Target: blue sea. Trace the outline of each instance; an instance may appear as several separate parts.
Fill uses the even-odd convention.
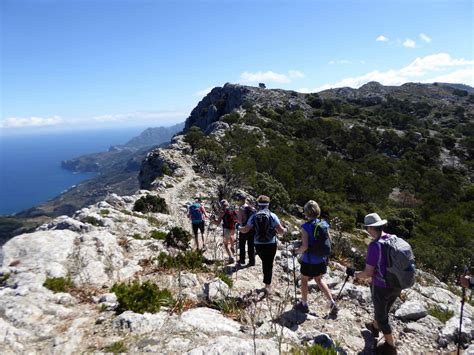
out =
[[[86,154],[107,151],[111,145],[122,144],[141,133],[145,128],[129,128],[125,129],[112,129],[69,131],[64,132],[50,131],[24,134],[20,133],[8,134],[0,133],[0,215],[13,214],[29,208],[51,199],[72,186],[93,176],[93,173],[73,173],[61,168],[61,161],[77,157]]]

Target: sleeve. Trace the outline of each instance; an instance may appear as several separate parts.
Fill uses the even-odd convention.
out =
[[[375,244],[374,242],[369,244],[368,251],[366,259],[366,264],[375,267],[377,264],[379,256],[379,249],[376,243]]]
[[[277,215],[272,212],[271,214],[272,220],[272,226],[274,229],[277,225],[281,224],[281,223]]]

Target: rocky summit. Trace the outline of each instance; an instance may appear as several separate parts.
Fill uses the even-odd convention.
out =
[[[148,153],[141,166],[139,178],[141,190],[129,196],[110,194],[102,201],[77,211],[71,216],[60,216],[42,225],[33,232],[13,237],[2,247],[0,257],[0,353],[5,354],[41,353],[56,354],[124,352],[135,353],[248,354],[303,353],[329,347],[342,354],[372,354],[378,341],[363,325],[372,320],[373,312],[369,283],[346,281],[345,268],[355,259],[364,257],[368,239],[360,229],[349,233],[336,227],[333,233],[334,257],[324,278],[334,296],[340,295],[338,315],[331,314],[327,302],[315,284],[310,283],[309,314],[294,309],[295,300],[300,298],[299,263],[292,258],[293,241],[279,242],[273,273],[273,294],[267,295],[263,290],[261,263],[257,256],[255,266],[249,267],[226,263],[220,226],[206,224],[205,248],[202,254],[194,250],[192,240],[180,245],[175,239],[180,230],[192,231],[186,210],[194,196],[200,196],[209,211],[227,181],[224,174],[216,175],[200,169],[202,164],[192,152],[193,148],[184,135],[176,135],[168,147],[156,149]],[[403,291],[389,314],[399,354],[455,352],[460,317],[461,291],[430,274],[418,269],[416,285]],[[311,110],[308,97],[298,93],[226,84],[223,88],[216,88],[197,105],[186,122],[185,133],[195,126],[219,139],[230,126],[220,118],[230,114],[242,115],[249,101],[260,107]],[[474,353],[474,307],[467,301],[464,306],[461,342],[466,353]],[[349,100],[381,101],[393,89],[372,84],[355,93],[349,90],[344,97]],[[295,236],[301,222],[297,213],[278,212]],[[147,209],[149,201],[159,201],[159,210]],[[343,95],[333,91],[320,95]],[[252,192],[240,191],[252,198]],[[433,85],[433,92],[441,90]]]

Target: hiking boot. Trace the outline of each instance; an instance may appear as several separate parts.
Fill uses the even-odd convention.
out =
[[[373,322],[369,322],[365,323],[366,330],[367,328],[372,334],[374,338],[378,338],[379,336],[379,329],[374,326]]]
[[[385,342],[382,344],[377,346],[376,350],[376,354],[383,354],[396,355],[397,353],[396,347],[395,347],[391,345],[386,342]]]
[[[236,260],[232,257],[229,257],[228,262],[229,264],[233,264],[235,261]]]
[[[309,313],[309,308],[307,303],[305,304],[304,305],[302,301],[300,301],[296,304],[295,309],[303,313]]]

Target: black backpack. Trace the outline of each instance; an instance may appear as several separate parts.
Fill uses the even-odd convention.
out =
[[[261,243],[266,243],[271,242],[275,235],[275,230],[272,226],[272,220],[269,210],[261,210],[255,213],[254,221],[255,233],[255,240]]]
[[[245,226],[250,218],[253,214],[256,211],[252,207],[247,205],[243,210],[245,211],[245,217],[242,221],[242,225]]]
[[[331,240],[329,236],[328,229],[323,228],[323,222],[315,220],[313,223],[313,231],[312,236],[315,240],[315,242],[308,247],[308,252],[314,255],[322,257],[326,257],[330,256],[332,247]],[[311,236],[307,237],[311,238]]]

